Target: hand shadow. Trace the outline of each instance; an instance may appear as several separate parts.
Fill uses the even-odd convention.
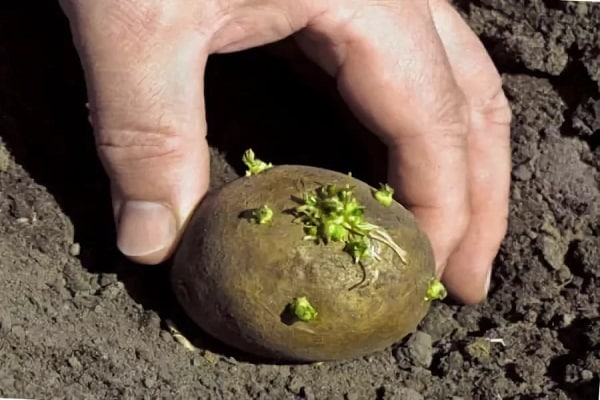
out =
[[[97,157],[91,128],[87,120],[87,96],[81,68],[71,40],[68,23],[56,2],[37,2],[34,8],[19,0],[6,0],[0,6],[0,131],[0,135],[17,161],[37,183],[46,187],[75,227],[75,241],[81,245],[80,261],[84,268],[95,274],[116,273],[131,297],[146,309],[156,311],[163,320],[171,318],[188,337],[202,336],[203,345],[214,351],[244,359],[244,355],[225,347],[200,332],[184,314],[176,302],[168,282],[168,263],[158,266],[139,266],[122,257],[115,246],[115,232],[111,207],[108,180]],[[238,53],[211,57],[205,74],[208,139],[218,157],[212,163],[228,162],[240,175],[243,171],[241,157],[244,150],[252,147],[259,157],[277,164],[306,164],[347,172],[374,185],[385,179],[385,152],[379,142],[358,124],[337,94],[334,82],[306,60],[298,59],[298,52],[286,41],[262,48]],[[211,173],[212,186],[225,180],[214,167]]]

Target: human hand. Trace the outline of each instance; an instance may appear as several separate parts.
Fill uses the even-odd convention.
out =
[[[206,193],[209,181],[209,160],[204,109],[203,74],[209,54],[236,51],[273,42],[293,34],[308,57],[337,79],[339,91],[359,119],[389,147],[389,183],[397,189],[398,199],[414,213],[432,242],[438,270],[450,292],[462,302],[473,303],[484,299],[493,260],[506,230],[510,171],[509,125],[510,112],[498,74],[480,42],[446,0],[413,1],[403,0],[208,0],[204,1],[62,0],[61,4],[70,21],[75,43],[84,69],[90,100],[90,117],[94,128],[99,156],[110,178],[119,249],[137,263],[158,264],[171,255],[192,211]]]

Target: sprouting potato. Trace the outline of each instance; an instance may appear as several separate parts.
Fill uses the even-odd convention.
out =
[[[244,160],[249,168],[248,174],[207,195],[190,220],[174,259],[171,278],[176,296],[190,318],[203,330],[227,344],[248,353],[279,360],[312,362],[355,358],[385,349],[413,331],[427,313],[431,300],[445,297],[445,290],[434,277],[434,260],[430,244],[411,213],[391,198],[389,185],[382,186],[381,192],[348,175],[315,167],[292,165],[274,166],[255,160],[253,154],[247,153]]]

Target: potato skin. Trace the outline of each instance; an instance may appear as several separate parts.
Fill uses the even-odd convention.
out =
[[[415,329],[430,307],[423,297],[434,274],[434,260],[429,240],[419,228],[412,214],[395,201],[390,207],[383,206],[373,198],[371,187],[358,180],[337,172],[308,166],[282,165],[253,176],[239,178],[208,194],[191,218],[173,261],[171,278],[176,297],[190,318],[203,330],[227,344],[248,353],[280,360],[307,362],[357,358],[383,349],[393,344]],[[369,270],[378,270],[378,278],[364,287],[355,287],[363,278],[363,271],[342,248],[341,243],[319,244],[304,240],[302,225],[293,221],[293,216],[283,212],[299,205],[292,199],[323,184],[353,184],[355,197],[366,207],[365,220],[385,228],[399,246],[408,252],[408,265],[404,265],[393,251],[383,244],[380,249],[381,261],[373,263]],[[317,318],[308,322],[283,323],[282,314],[294,297],[306,296],[317,311]],[[241,217],[242,212],[267,204],[275,213],[271,224],[259,225]]]

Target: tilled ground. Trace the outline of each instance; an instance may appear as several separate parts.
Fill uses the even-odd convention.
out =
[[[546,0],[479,0],[460,4],[466,18],[485,43],[503,75],[506,90],[513,107],[513,184],[509,232],[498,257],[489,300],[474,308],[438,302],[416,333],[388,351],[355,361],[314,365],[273,365],[252,361],[224,348],[194,329],[175,303],[166,279],[167,266],[143,267],[130,264],[116,252],[106,179],[97,161],[86,116],[84,85],[65,22],[56,5],[49,2],[28,11],[22,2],[8,1],[0,4],[0,291],[0,396],[38,398],[375,399],[589,399],[598,395],[600,360],[600,5]],[[239,154],[250,145],[272,162],[303,162],[354,173],[367,180],[374,180],[384,166],[368,167],[363,133],[337,100],[324,95],[322,84],[308,85],[298,78],[312,72],[292,67],[273,52],[263,49],[211,58],[206,81],[214,187],[239,175]],[[191,352],[175,341],[164,323],[170,318],[205,352]],[[311,138],[340,146],[352,159],[334,157],[325,145],[322,150],[309,144]],[[302,135],[305,139],[287,154],[284,142]]]

